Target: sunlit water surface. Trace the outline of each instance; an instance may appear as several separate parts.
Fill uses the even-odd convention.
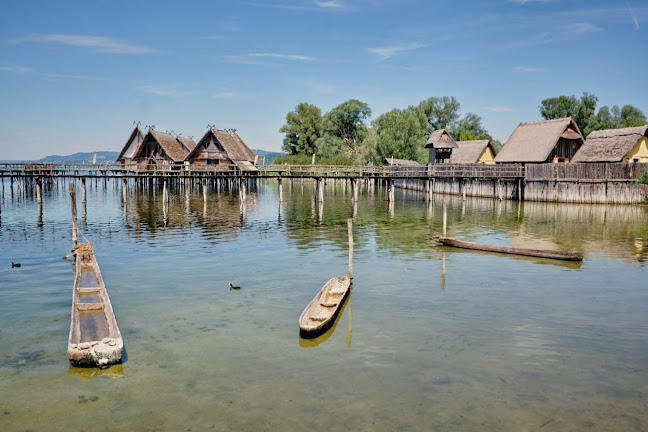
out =
[[[87,185],[87,206],[79,204],[79,230],[94,246],[125,343],[125,363],[105,370],[70,368],[66,355],[73,282],[73,263],[60,258],[71,250],[70,197],[62,182],[45,190],[41,217],[33,195],[4,183],[0,224],[0,431],[49,430],[356,430],[518,431],[529,430],[648,431],[648,211],[646,207],[566,205],[448,198],[448,235],[495,244],[581,250],[586,258],[581,265],[436,247],[428,238],[442,231],[443,196],[428,206],[419,193],[397,191],[396,202],[390,209],[383,190],[364,190],[355,209],[343,184],[328,184],[323,207],[313,202],[313,183],[284,182],[284,201],[280,205],[276,181],[261,182],[240,206],[238,195],[210,190],[205,206],[201,190],[173,190],[167,218],[162,209],[162,192],[129,190],[126,206],[121,203],[121,193],[112,182]],[[354,289],[333,331],[314,341],[300,340],[297,321],[301,311],[329,278],[347,272],[347,219],[355,214]],[[230,292],[229,283],[243,287]]]

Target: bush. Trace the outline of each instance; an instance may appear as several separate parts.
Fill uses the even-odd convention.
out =
[[[289,165],[310,165],[312,161],[312,156],[300,154],[295,155],[287,155],[275,158],[272,164],[276,164],[280,165],[286,163]],[[335,155],[327,158],[323,158],[316,156],[316,165],[354,165],[353,159],[347,155]]]
[[[636,175],[635,182],[638,184],[648,184],[648,168],[644,168],[641,172]]]

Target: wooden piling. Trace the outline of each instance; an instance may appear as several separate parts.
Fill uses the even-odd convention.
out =
[[[83,178],[81,180],[81,188],[82,186],[81,193],[81,203],[84,204],[86,203],[86,180],[87,179]]]
[[[35,179],[36,192],[37,196],[37,202],[38,204],[42,204],[42,184],[40,176]]]
[[[73,251],[77,246],[77,217],[76,198],[76,194],[74,185],[70,180],[69,185],[69,191],[71,199],[72,223],[72,237]]]
[[[446,237],[447,225],[447,198],[444,198],[443,209],[443,236]]]
[[[283,192],[282,179],[280,178],[277,179],[278,183],[279,197],[279,202],[282,202],[283,200]]]
[[[126,177],[123,177],[122,180],[122,202],[125,203],[126,203],[127,191],[127,181]]]
[[[348,267],[349,277],[352,281],[353,279],[353,219],[349,218],[347,221],[348,232],[349,250],[349,262]]]
[[[203,194],[203,199],[205,206],[207,202],[207,180],[203,180],[202,184]]]

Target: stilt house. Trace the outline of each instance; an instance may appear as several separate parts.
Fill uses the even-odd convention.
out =
[[[180,143],[182,147],[182,149],[185,154],[185,156],[188,156],[191,151],[193,151],[196,146],[196,144],[191,138],[187,137],[177,136],[176,138]]]
[[[458,147],[451,135],[444,128],[439,130],[436,130],[431,133],[424,147],[430,149],[429,158],[429,164],[442,163],[449,163],[452,152]]]
[[[644,163],[648,162],[648,125],[637,127],[594,131],[589,134],[585,142],[573,158],[573,162],[639,162]]]
[[[248,147],[234,130],[229,131],[210,128],[200,140],[186,158],[190,164],[199,165],[229,165],[233,164],[246,171],[256,171],[254,164],[255,155]]]
[[[484,140],[456,141],[457,148],[453,149],[450,158],[450,163],[457,164],[471,164],[475,163],[486,164],[495,164],[495,158],[496,152],[489,139]]]
[[[122,168],[127,169],[137,167],[133,160],[133,156],[144,139],[144,135],[139,128],[139,126],[136,126],[130,136],[123,148],[119,154],[116,160],[121,163]]]
[[[133,159],[137,162],[137,168],[142,170],[151,169],[171,169],[175,166],[179,166],[183,164],[186,156],[181,141],[172,135],[151,130],[146,135],[142,143],[134,155]]]
[[[569,163],[582,145],[584,140],[578,126],[570,116],[566,118],[555,119],[531,123],[522,123],[517,127],[495,158],[495,163]]]

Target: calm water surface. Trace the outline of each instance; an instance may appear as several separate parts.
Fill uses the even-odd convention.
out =
[[[210,191],[206,206],[199,190],[175,190],[165,218],[160,191],[130,192],[125,207],[113,183],[88,185],[87,207],[79,206],[80,233],[93,243],[126,346],[125,363],[105,370],[70,368],[66,355],[73,281],[73,263],[60,258],[70,251],[70,199],[61,185],[45,191],[41,218],[33,195],[14,189],[13,196],[5,180],[0,223],[0,431],[53,430],[197,430],[516,431],[648,430],[648,209],[644,207],[589,206],[448,199],[449,235],[496,244],[581,250],[586,255],[582,265],[473,252],[435,246],[427,239],[442,230],[443,196],[429,206],[418,193],[397,191],[395,206],[385,203],[385,190],[364,191],[355,209],[342,184],[328,186],[323,207],[313,202],[313,184],[284,183],[284,201],[280,206],[276,182],[262,182],[240,207],[237,194]],[[346,219],[355,215],[354,291],[333,331],[312,342],[299,339],[297,319],[305,306],[328,279],[347,271]],[[229,282],[244,288],[230,292]]]

